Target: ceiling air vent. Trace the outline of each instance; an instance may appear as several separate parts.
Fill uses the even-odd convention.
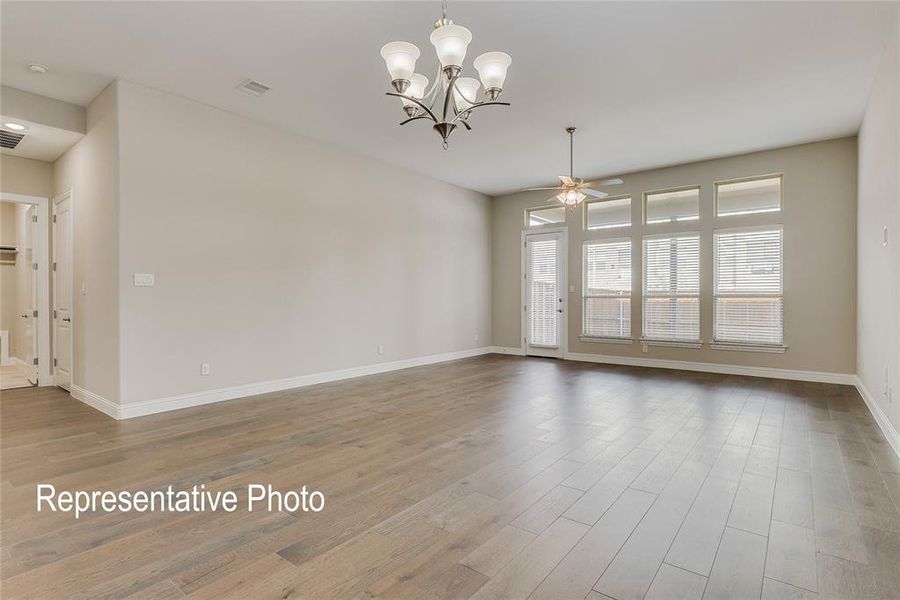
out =
[[[6,130],[7,129],[0,129],[0,147],[8,149],[12,149],[16,148],[20,141],[25,137],[25,133],[18,133]]]
[[[238,89],[255,96],[260,96],[266,93],[270,90],[270,86],[251,79],[247,79],[238,86]]]

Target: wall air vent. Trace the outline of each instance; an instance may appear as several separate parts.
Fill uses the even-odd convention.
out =
[[[260,96],[266,93],[270,90],[270,86],[251,79],[247,79],[240,84],[237,88],[247,93],[256,96]]]
[[[5,129],[0,129],[0,147],[8,149],[12,149],[16,148],[20,141],[25,137],[25,133],[20,133],[9,131]]]

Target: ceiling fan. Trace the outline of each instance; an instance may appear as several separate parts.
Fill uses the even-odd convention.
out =
[[[567,127],[566,131],[570,137],[570,172],[568,176],[562,175],[558,176],[561,186],[529,188],[522,191],[555,190],[560,192],[549,199],[555,199],[569,207],[574,207],[589,196],[596,198],[605,198],[610,194],[594,189],[589,186],[605,186],[622,184],[623,180],[619,178],[611,178],[586,182],[573,176],[573,135],[576,130],[576,127]]]

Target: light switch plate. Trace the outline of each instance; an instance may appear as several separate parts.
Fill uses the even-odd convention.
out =
[[[134,287],[154,287],[155,283],[155,275],[151,273],[134,273]]]

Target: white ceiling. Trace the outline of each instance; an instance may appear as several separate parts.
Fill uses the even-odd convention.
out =
[[[486,108],[472,117],[473,132],[456,131],[448,151],[441,150],[440,138],[421,121],[397,127],[404,116],[397,100],[383,96],[390,83],[378,50],[385,42],[399,39],[415,43],[423,52],[417,69],[431,78],[437,62],[427,38],[441,5],[436,2],[3,2],[1,83],[84,106],[115,76],[146,84],[367,154],[459,185],[493,194],[549,183],[568,168],[565,125],[576,124],[576,174],[586,178],[852,134],[857,132],[886,36],[891,2],[782,3],[452,2],[450,16],[473,31],[467,70],[473,57],[488,50],[504,50],[514,57],[504,94],[512,108]],[[272,86],[266,97],[254,98],[234,89],[247,76]],[[47,64],[52,72],[36,76],[25,69],[29,61]]]

